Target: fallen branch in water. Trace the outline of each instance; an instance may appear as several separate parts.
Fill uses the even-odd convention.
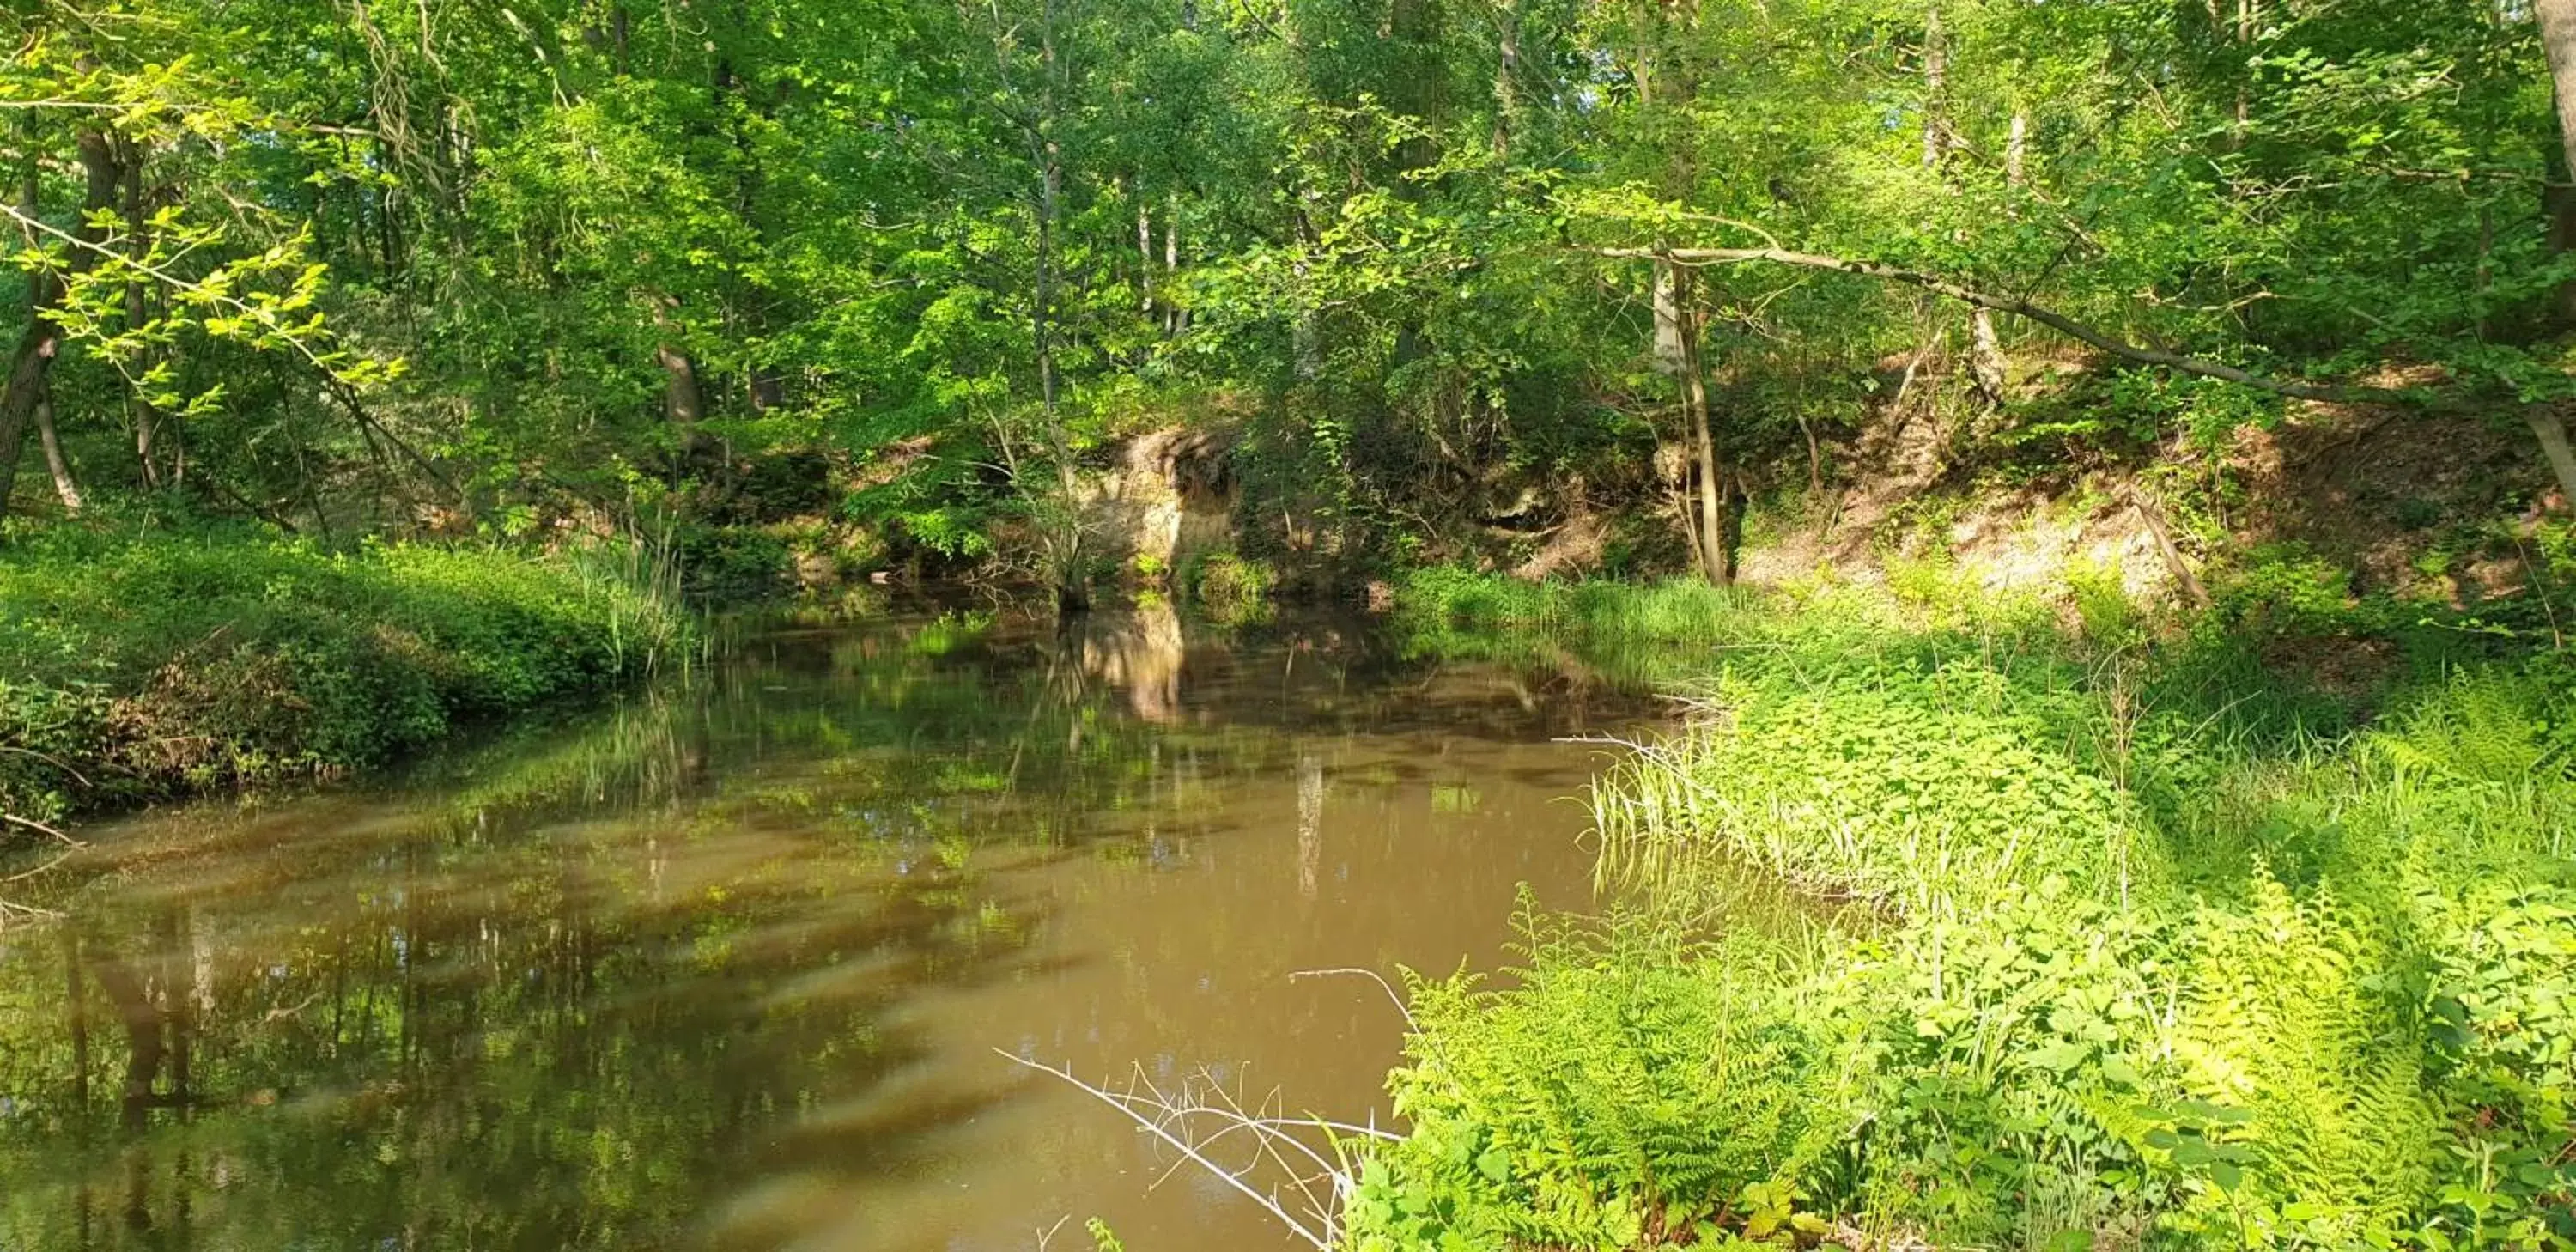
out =
[[[63,831],[45,823],[5,812],[0,812],[0,822],[38,832],[48,836],[70,848],[76,849],[84,846]]]
[[[1055,1077],[1111,1107],[1181,1157],[1153,1184],[1158,1186],[1184,1165],[1196,1165],[1279,1220],[1302,1244],[1328,1252],[1339,1242],[1338,1205],[1352,1183],[1347,1160],[1340,1147],[1345,1137],[1396,1138],[1391,1132],[1314,1118],[1292,1118],[1248,1110],[1211,1077],[1167,1094],[1138,1068],[1127,1091],[1112,1090],[1080,1080],[1069,1068],[1051,1066],[996,1048],[995,1053],[1016,1065]],[[1210,1154],[1227,1139],[1250,1139],[1250,1161],[1239,1168],[1227,1168]],[[1256,1186],[1253,1180],[1264,1173],[1287,1179],[1296,1209],[1277,1192]],[[1298,1137],[1297,1131],[1321,1132],[1326,1141],[1321,1148]]]
[[[0,879],[0,887],[40,877],[62,865],[86,846],[59,829],[39,821],[0,811],[0,826],[16,826],[49,836],[63,845],[62,850],[40,865]],[[53,910],[16,903],[0,897],[0,931],[5,931],[12,920],[38,920],[59,918],[61,914]]]
[[[1410,1030],[1416,1028],[1415,1020],[1408,1006],[1396,989],[1384,976],[1373,970],[1353,967],[1332,968],[1296,971],[1289,973],[1291,983],[1301,979],[1336,976],[1352,976],[1365,978],[1375,982],[1387,996]]]

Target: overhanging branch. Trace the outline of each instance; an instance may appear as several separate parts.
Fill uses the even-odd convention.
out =
[[[2420,393],[2393,388],[2312,384],[2269,377],[2225,364],[2139,345],[2022,298],[1979,291],[1929,273],[1874,262],[1768,247],[1737,249],[1695,248],[1599,248],[1587,250],[1605,257],[1656,260],[1687,267],[1763,263],[1845,273],[1886,282],[1913,286],[1963,303],[2026,318],[2121,359],[2223,381],[2290,398],[2325,402],[2423,404],[2427,398]]]

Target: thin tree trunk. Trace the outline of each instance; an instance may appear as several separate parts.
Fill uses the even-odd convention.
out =
[[[1180,255],[1179,227],[1180,209],[1178,192],[1174,192],[1168,197],[1164,236],[1164,288],[1167,293],[1177,289]],[[1188,329],[1190,319],[1187,308],[1170,298],[1164,300],[1167,333],[1176,337]]]
[[[1727,586],[1729,575],[1725,534],[1724,482],[1716,454],[1701,340],[1704,327],[1695,283],[1677,271],[1674,280],[1683,362],[1681,379],[1685,416],[1689,423],[1697,487],[1699,550],[1703,575],[1714,585]]]
[[[1153,237],[1149,208],[1140,188],[1135,191],[1137,241],[1139,256],[1138,286],[1140,311],[1150,320],[1157,320],[1156,304],[1155,259],[1153,249]]]
[[[151,245],[145,208],[143,155],[129,144],[125,148],[126,157],[123,175],[123,212],[133,249],[138,252],[148,251]],[[157,486],[157,471],[152,461],[151,450],[164,415],[140,388],[128,388],[128,400],[142,475],[147,486]],[[140,280],[127,283],[124,295],[126,321],[129,328],[140,328],[150,319],[150,291]],[[141,368],[148,373],[156,351],[146,346]]]
[[[2576,171],[2576,0],[2533,0],[2553,81],[2556,110],[2560,126],[2561,152],[2569,170]],[[2538,405],[2525,407],[2525,415],[2560,483],[2567,505],[2576,509],[2576,455],[2571,455],[2564,421],[2554,409]],[[2569,284],[2560,290],[2561,311],[2566,320],[2576,321],[2576,284]],[[2576,242],[2564,228],[2553,232],[2553,240],[2562,250]],[[2569,216],[2562,191],[2562,226]]]
[[[2008,371],[1992,311],[1981,306],[1972,310],[1971,341],[1971,365],[1972,381],[1981,400],[1989,406],[2000,405],[2004,399]]]
[[[2570,171],[2576,171],[2576,0],[2533,0],[2555,89],[2555,104],[2560,127],[2561,152]]]
[[[1696,368],[1686,382],[1693,425],[1703,572],[1712,585],[1725,586],[1730,581],[1725,540],[1725,506],[1721,472],[1717,461],[1704,378]]]
[[[665,419],[682,433],[683,450],[693,452],[698,448],[701,437],[694,429],[705,416],[704,390],[694,360],[679,342],[679,328],[671,314],[679,301],[664,295],[653,300],[652,314],[662,340],[655,346],[655,361],[664,374],[663,405]]]
[[[62,332],[53,315],[64,294],[64,281],[60,275],[44,274],[34,280],[28,324],[12,357],[5,389],[0,389],[0,517],[6,514],[26,433],[40,402],[48,395],[50,365],[60,351]],[[103,131],[82,130],[75,138],[86,177],[84,212],[74,234],[83,244],[98,244],[101,232],[92,219],[115,208],[122,179],[113,135]],[[94,265],[97,254],[88,247],[73,247],[63,262],[72,274],[84,273]]]
[[[1517,80],[1520,62],[1520,33],[1521,17],[1519,0],[1503,0],[1499,21],[1498,62],[1494,85],[1496,110],[1491,139],[1492,154],[1497,161],[1507,158],[1514,128],[1517,121]]]
[[[1651,301],[1653,316],[1653,355],[1657,370],[1678,377],[1687,367],[1689,355],[1684,346],[1683,322],[1679,288],[1684,280],[1683,272],[1670,262],[1658,262],[1655,268]]]
[[[1993,311],[1982,306],[1972,309],[1971,344],[1971,362],[1973,381],[1981,399],[1989,406],[1999,406],[2005,402],[2009,376],[2009,366],[2001,345]],[[2017,191],[2024,186],[2028,123],[2027,114],[2018,110],[2011,117],[2005,156],[2007,186]]]
[[[1924,56],[1925,97],[1922,127],[1922,163],[1928,169],[1938,169],[1946,147],[1946,121],[1944,115],[1944,101],[1947,79],[1947,53],[1945,33],[1939,9],[1936,4],[1927,11]]]
[[[2250,132],[2251,82],[2240,81],[2236,98],[2233,125],[2230,136],[2230,148],[2241,148]],[[2240,48],[2250,49],[2254,39],[2258,16],[2258,0],[2237,0],[2236,40]],[[2243,72],[2251,74],[2252,66],[2250,60]]]
[[[1696,467],[1696,456],[1689,444],[1684,443],[1680,478],[1671,484],[1674,505],[1686,542],[1691,568],[1696,572],[1704,572],[1709,564],[1705,553],[1700,526],[1695,514],[1692,485]]]
[[[1053,542],[1059,607],[1077,611],[1089,607],[1083,568],[1082,524],[1078,511],[1079,488],[1069,439],[1062,423],[1055,346],[1054,304],[1056,232],[1062,197],[1063,169],[1061,149],[1052,132],[1058,100],[1057,83],[1062,70],[1056,43],[1057,0],[1044,0],[1040,21],[1041,90],[1037,126],[1028,133],[1032,157],[1039,170],[1032,330],[1045,434],[1056,473],[1060,531]]]
[[[76,515],[84,508],[84,500],[60,443],[55,423],[54,404],[48,387],[47,393],[40,398],[34,416],[47,464],[58,496],[66,513]]]

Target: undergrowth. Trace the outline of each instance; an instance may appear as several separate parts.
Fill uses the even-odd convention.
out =
[[[12,535],[0,552],[0,812],[44,822],[76,810],[266,779],[332,773],[372,763],[445,734],[459,722],[635,676],[686,644],[688,621],[607,559],[537,558],[489,548],[374,545],[340,554],[249,526],[125,527],[56,527]]]
[[[1688,726],[1638,748],[1594,793],[1605,877],[1635,904],[1600,924],[1527,916],[1525,959],[1510,987],[1417,980],[1409,1061],[1393,1082],[1411,1137],[1371,1153],[1355,1178],[1347,1226],[1354,1248],[1632,1248],[1760,1243],[2061,1249],[2099,1247],[2576,1248],[2576,932],[2576,667],[2549,650],[2520,656],[2439,624],[2388,649],[2402,665],[2368,690],[2317,681],[2275,661],[2284,614],[2157,624],[2113,605],[1977,602],[1930,584],[1891,592],[1818,585],[1759,600],[1685,588],[1517,587],[1446,574],[1415,584],[1415,636],[1428,642],[1661,639],[1701,676]],[[1748,872],[1838,906],[1789,918],[1743,908]]]

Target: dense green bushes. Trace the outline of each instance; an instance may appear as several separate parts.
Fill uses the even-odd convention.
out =
[[[257,529],[53,528],[14,536],[0,554],[0,810],[41,820],[78,808],[264,778],[331,772],[372,762],[445,733],[459,718],[504,711],[641,672],[684,641],[686,622],[636,586],[599,571],[609,563],[532,559],[492,549],[381,545],[339,555]]]
[[[1699,720],[1606,778],[1596,795],[1609,875],[1638,892],[1646,913],[1588,929],[1537,920],[1520,986],[1499,993],[1452,982],[1419,986],[1410,1063],[1394,1082],[1415,1133],[1369,1160],[1349,1213],[1354,1246],[1624,1248],[1735,1239],[1925,1240],[1936,1246],[2576,1247],[2576,874],[2576,683],[2560,659],[2439,661],[2398,686],[2341,703],[2250,663],[2243,632],[2179,628],[2090,642],[2035,628],[2023,605],[1924,614],[1850,589],[1813,589],[1699,624],[1695,637],[1725,644]],[[1744,908],[1747,871],[1851,903],[1825,915]],[[1620,614],[1566,609],[1615,590],[1501,590],[1593,627]],[[1463,583],[1441,610],[1455,628]]]

